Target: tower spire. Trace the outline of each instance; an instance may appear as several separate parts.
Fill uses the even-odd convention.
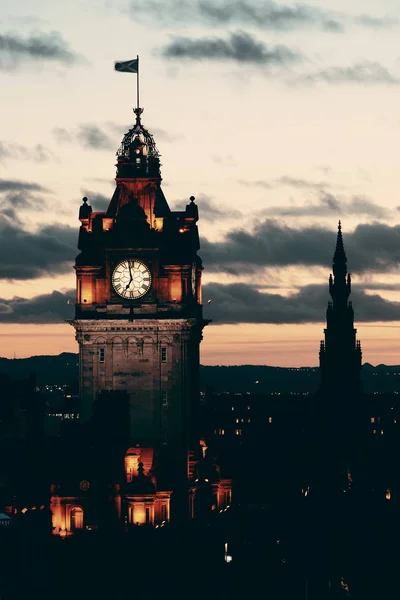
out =
[[[336,245],[333,260],[333,265],[340,265],[345,266],[347,272],[347,258],[345,253],[342,232],[341,222],[339,219],[338,224],[338,229],[337,234]]]

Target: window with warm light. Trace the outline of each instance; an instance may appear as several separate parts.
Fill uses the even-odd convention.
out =
[[[382,435],[384,434],[384,430],[382,428],[380,431],[381,436]]]
[[[371,423],[375,423],[375,417],[371,417],[370,421]]]
[[[269,417],[268,420],[269,423],[272,423],[272,417]]]
[[[242,435],[242,430],[240,429],[236,429],[235,431],[235,435]]]
[[[73,507],[70,512],[70,518],[71,528],[72,530],[81,529],[83,528],[83,509],[80,507]]]
[[[375,428],[372,432],[373,435],[376,435],[377,431]]]

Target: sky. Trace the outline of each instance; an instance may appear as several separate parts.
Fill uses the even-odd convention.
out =
[[[323,0],[302,4],[253,0],[72,0],[68,1],[23,0],[2,5],[0,24],[1,119],[0,150],[0,356],[17,357],[77,350],[73,329],[65,320],[73,318],[74,260],[77,254],[78,212],[82,197],[87,196],[94,210],[104,210],[113,194],[116,152],[124,133],[131,127],[136,96],[136,75],[114,72],[114,62],[140,57],[140,103],[144,107],[143,124],[154,136],[161,156],[164,193],[172,209],[181,209],[194,194],[200,213],[201,256],[204,264],[203,293],[205,317],[213,320],[204,332],[201,354],[202,364],[263,364],[283,366],[316,366],[323,330],[338,219],[342,222],[344,242],[353,283],[352,301],[364,362],[397,364],[400,333],[400,218],[398,141],[400,137],[400,5],[395,0],[352,0]]]

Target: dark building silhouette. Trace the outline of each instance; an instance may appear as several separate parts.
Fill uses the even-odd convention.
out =
[[[356,330],[354,326],[354,310],[349,298],[351,291],[351,276],[347,269],[347,259],[344,247],[341,225],[339,220],[336,244],[332,265],[333,273],[329,278],[329,291],[331,298],[326,313],[327,325],[324,331],[326,339],[320,343],[320,386],[315,398],[315,412],[310,439],[314,439],[313,454],[317,457],[316,470],[313,476],[314,481],[325,494],[341,494],[345,490],[350,491],[365,478],[365,461],[367,426],[367,414],[361,378],[361,344],[356,338]]]
[[[344,394],[353,396],[362,394],[361,371],[361,363],[362,359],[361,344],[356,338],[357,331],[354,327],[354,311],[349,297],[351,293],[351,275],[347,271],[347,259],[344,248],[341,224],[339,220],[336,245],[332,266],[333,274],[329,278],[329,292],[332,299],[328,304],[326,315],[327,325],[325,331],[325,340],[320,343],[320,356],[321,392],[340,396]]]

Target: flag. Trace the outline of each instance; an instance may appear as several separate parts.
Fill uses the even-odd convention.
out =
[[[134,73],[138,73],[138,69],[139,65],[138,62],[138,58],[132,60],[121,62],[116,62],[115,65],[115,70],[121,72]]]

